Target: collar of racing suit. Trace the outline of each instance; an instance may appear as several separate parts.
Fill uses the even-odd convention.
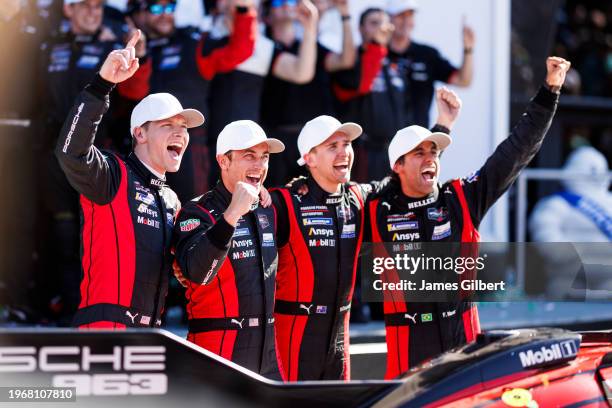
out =
[[[344,194],[346,190],[344,185],[341,186],[340,192],[336,193],[330,193],[322,189],[315,180],[310,176],[307,181],[308,191],[312,196],[316,202],[320,203],[331,204],[337,204],[341,203],[344,198]]]
[[[400,187],[393,190],[391,198],[392,203],[400,208],[414,209],[416,208],[425,207],[431,204],[436,202],[438,199],[440,189],[440,185],[437,183],[431,193],[425,196],[416,198],[406,196],[402,191]]]
[[[93,34],[81,34],[77,35],[71,32],[66,33],[66,39],[68,42],[79,43],[86,43],[97,42],[102,30],[100,29]]]
[[[140,177],[151,187],[159,190],[167,184],[165,178],[160,178],[153,174],[136,156],[133,152],[128,155],[127,161],[131,166],[137,174]]]

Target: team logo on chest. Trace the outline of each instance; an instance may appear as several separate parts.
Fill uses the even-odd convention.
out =
[[[446,220],[448,216],[448,210],[444,207],[440,207],[442,208],[428,208],[427,211],[427,216],[429,220],[440,222]]]

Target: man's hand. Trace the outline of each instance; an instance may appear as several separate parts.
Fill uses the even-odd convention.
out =
[[[129,79],[138,70],[139,66],[138,58],[136,58],[136,54],[135,47],[139,40],[141,35],[140,30],[136,30],[126,45],[127,46],[123,49],[112,51],[108,56],[100,69],[100,76],[108,82],[119,83]]]
[[[463,43],[464,51],[468,50],[472,51],[475,45],[475,35],[473,29],[465,23],[465,17],[463,20],[463,26],[462,30],[463,36]]]
[[[272,204],[272,200],[271,196],[269,192],[266,188],[262,186],[259,193],[260,203],[262,207],[267,208]]]
[[[297,10],[297,18],[304,28],[306,30],[310,30],[316,32],[319,15],[318,14],[318,10],[310,0],[300,0]]]
[[[172,265],[173,273],[175,277],[182,286],[186,288],[189,286],[189,282],[187,278],[183,275],[181,270],[176,260],[174,260]]]
[[[349,11],[348,0],[332,0],[333,5],[334,5],[340,14],[342,16],[346,16],[350,14]]]
[[[552,89],[556,91],[560,90],[565,80],[567,73],[571,66],[570,62],[562,58],[553,56],[548,58],[546,62],[547,69],[546,84]]]
[[[232,199],[227,209],[224,214],[224,218],[230,225],[235,226],[237,223],[239,218],[250,211],[253,204],[259,202],[259,193],[255,187],[245,182],[238,182],[232,195]]]
[[[442,87],[436,90],[436,103],[438,110],[438,117],[436,123],[446,127],[451,130],[461,110],[462,103],[461,99],[457,95],[457,94],[446,87]]]

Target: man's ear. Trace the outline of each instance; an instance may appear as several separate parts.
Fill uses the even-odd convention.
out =
[[[229,168],[230,160],[228,156],[224,154],[222,155],[218,155],[217,154],[216,159],[221,169],[222,170],[226,170]]]
[[[393,172],[396,172],[394,173],[398,174],[400,173],[400,169],[402,165],[401,166],[400,161],[396,161],[393,166]]]
[[[146,130],[142,127],[139,126],[134,128],[134,132],[133,136],[137,143],[138,144],[143,144],[147,141]]]
[[[317,164],[316,157],[317,156],[310,154],[312,153],[308,153],[304,155],[304,157],[305,165],[309,167],[307,168],[312,168],[316,167],[316,162]]]

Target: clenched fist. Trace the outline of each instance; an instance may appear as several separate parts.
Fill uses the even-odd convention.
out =
[[[456,93],[446,87],[441,87],[436,92],[436,103],[438,110],[438,117],[436,123],[451,129],[457,118],[461,109],[462,102]]]
[[[550,87],[557,90],[561,88],[565,80],[567,73],[571,66],[570,62],[562,58],[553,56],[548,58],[546,62],[547,70],[546,80],[546,84]]]
[[[237,223],[239,218],[250,211],[253,205],[259,201],[259,192],[257,188],[245,182],[237,182],[233,192],[231,201],[224,215],[225,220],[231,225],[235,226]]]
[[[136,52],[135,47],[139,40],[141,35],[140,30],[136,30],[126,45],[125,49],[116,50],[112,51],[108,56],[100,69],[100,76],[108,82],[119,83],[129,79],[138,70],[139,66],[138,58],[136,58]]]

